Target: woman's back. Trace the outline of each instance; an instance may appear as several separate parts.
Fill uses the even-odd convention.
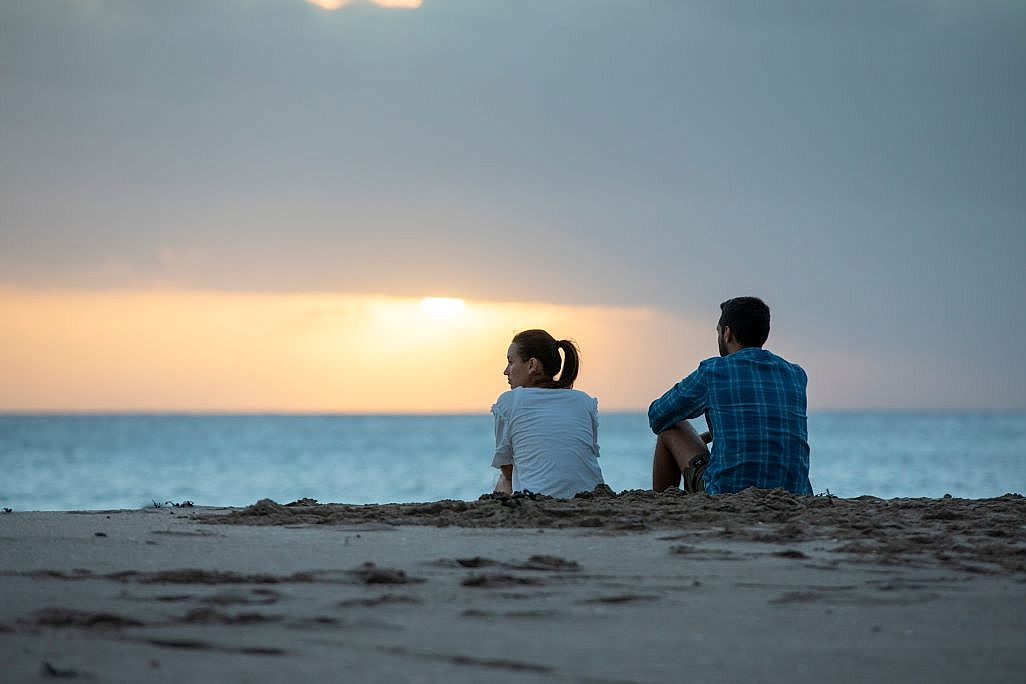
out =
[[[556,388],[517,387],[500,395],[492,409],[495,418],[496,448],[493,466],[513,462],[513,489],[529,491],[568,499],[580,491],[590,491],[603,482],[598,460],[599,450],[597,435],[598,424],[596,399],[579,390]]]

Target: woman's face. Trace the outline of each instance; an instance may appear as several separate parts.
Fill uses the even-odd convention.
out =
[[[507,376],[509,384],[511,388],[524,387],[530,386],[533,376],[531,360],[526,361],[522,359],[518,348],[516,344],[511,344],[508,349],[507,354],[507,365],[504,371],[504,375]]]

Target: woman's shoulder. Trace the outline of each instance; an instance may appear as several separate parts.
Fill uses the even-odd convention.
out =
[[[522,397],[523,392],[525,388],[518,387],[506,391],[499,395],[492,407],[492,413],[498,412],[507,413],[519,402]]]
[[[491,405],[491,411],[494,412],[498,410],[508,409],[512,405],[516,398],[515,392],[521,388],[517,388],[515,389],[504,392],[496,398],[496,403]]]
[[[572,393],[574,400],[586,406],[593,411],[597,411],[598,405],[598,399],[581,390],[572,389],[567,391]]]
[[[517,387],[502,393],[496,400],[494,407],[506,407],[525,402],[565,402],[570,403],[577,402],[592,405],[597,405],[597,399],[582,390],[573,389],[539,388]]]
[[[597,411],[597,399],[582,390],[561,388],[557,389],[523,388],[531,394],[525,394],[523,401],[534,401],[540,404],[549,404],[553,406],[572,407],[582,407],[593,411]]]

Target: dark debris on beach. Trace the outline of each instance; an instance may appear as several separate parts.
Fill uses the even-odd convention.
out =
[[[884,562],[927,554],[943,562],[976,572],[1010,572],[1026,574],[1026,498],[1014,493],[991,499],[928,498],[883,499],[867,496],[848,499],[829,495],[799,496],[780,490],[750,489],[730,495],[685,494],[676,488],[663,492],[628,490],[617,494],[604,484],[567,501],[534,494],[486,494],[476,501],[445,500],[436,502],[355,505],[339,504],[282,505],[268,499],[225,514],[199,516],[200,521],[213,524],[271,525],[319,524],[338,525],[376,524],[476,528],[590,529],[611,533],[653,530],[679,530],[708,536],[780,544],[818,539],[840,542],[834,550]]]

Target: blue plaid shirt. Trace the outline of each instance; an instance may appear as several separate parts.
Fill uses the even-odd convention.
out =
[[[743,348],[727,356],[707,359],[693,372],[652,403],[649,409],[650,426],[656,434],[685,419],[693,419],[704,413],[713,436],[710,461],[704,475],[706,492],[712,494],[736,492],[748,487],[769,488],[780,487],[800,495],[811,495],[812,491],[808,476],[810,451],[807,434],[807,375],[803,369],[761,348]]]

